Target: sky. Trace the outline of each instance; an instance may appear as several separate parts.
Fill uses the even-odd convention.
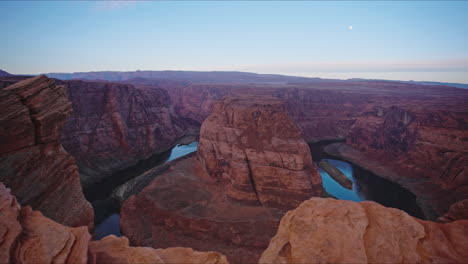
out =
[[[0,43],[0,68],[14,74],[35,74],[51,72],[162,70],[242,71],[328,78],[361,78],[452,82],[468,83],[468,5],[468,1],[397,1],[393,2],[365,1],[360,2],[344,1],[329,2],[311,1],[167,1],[0,1],[0,24],[2,39]]]

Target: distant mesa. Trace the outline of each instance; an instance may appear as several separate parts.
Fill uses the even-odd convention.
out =
[[[13,75],[5,71],[0,69],[0,77],[8,76],[12,76]]]

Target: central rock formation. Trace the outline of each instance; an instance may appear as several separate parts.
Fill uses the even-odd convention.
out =
[[[45,215],[62,224],[70,226],[93,225],[93,211],[91,206],[86,200],[83,195],[77,168],[74,158],[62,148],[59,140],[64,124],[72,110],[71,105],[67,98],[65,87],[56,85],[54,81],[43,75],[21,81],[0,90],[0,153],[0,180],[13,189],[20,203],[31,206]]]
[[[264,264],[275,263],[407,263],[468,263],[468,220],[462,220],[446,224],[441,224],[417,219],[397,209],[387,208],[373,202],[363,202],[359,203],[332,199],[313,198],[304,202],[296,209],[289,212],[283,217],[276,236],[272,239],[268,248],[263,254],[259,262]]]
[[[124,204],[121,210],[121,230],[130,240],[132,244],[157,247],[185,246],[200,250],[215,250],[226,255],[232,263],[249,263],[256,262],[276,230],[280,218],[286,209],[291,209],[312,196],[322,194],[321,178],[312,160],[309,148],[304,140],[300,129],[296,127],[289,117],[281,101],[270,97],[245,97],[235,98],[227,97],[215,106],[211,115],[204,123],[202,128],[196,157],[185,158],[171,162],[167,169],[139,194],[130,197]]]
[[[208,174],[226,187],[227,194],[230,199],[238,202],[287,209],[294,208],[309,197],[322,195],[322,183],[315,164],[312,160],[310,150],[304,139],[301,131],[289,117],[282,102],[276,98],[266,97],[227,97],[213,107],[213,112],[204,122],[201,128],[200,137],[197,154],[197,159],[202,167]]]

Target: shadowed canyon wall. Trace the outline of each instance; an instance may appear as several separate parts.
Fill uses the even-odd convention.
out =
[[[67,88],[69,97],[72,102],[73,113],[66,123],[62,138],[63,145],[77,160],[80,171],[83,187],[86,188],[104,179],[113,173],[136,164],[140,160],[146,159],[154,154],[162,152],[173,146],[177,139],[184,135],[182,125],[173,112],[170,98],[165,90],[155,88],[147,89],[137,89],[132,85],[101,82],[85,82],[76,80],[62,82]]]

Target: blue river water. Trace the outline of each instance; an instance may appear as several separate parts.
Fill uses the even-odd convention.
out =
[[[327,172],[319,168],[319,173],[321,174],[323,186],[326,191],[330,194],[339,199],[343,200],[358,201],[356,202],[367,200],[358,192],[358,188],[353,177],[353,170],[352,165],[346,162],[332,159],[324,159],[330,164],[334,166],[338,169],[349,179],[353,182],[353,190],[350,190],[343,187],[337,182],[332,178],[331,178]]]

